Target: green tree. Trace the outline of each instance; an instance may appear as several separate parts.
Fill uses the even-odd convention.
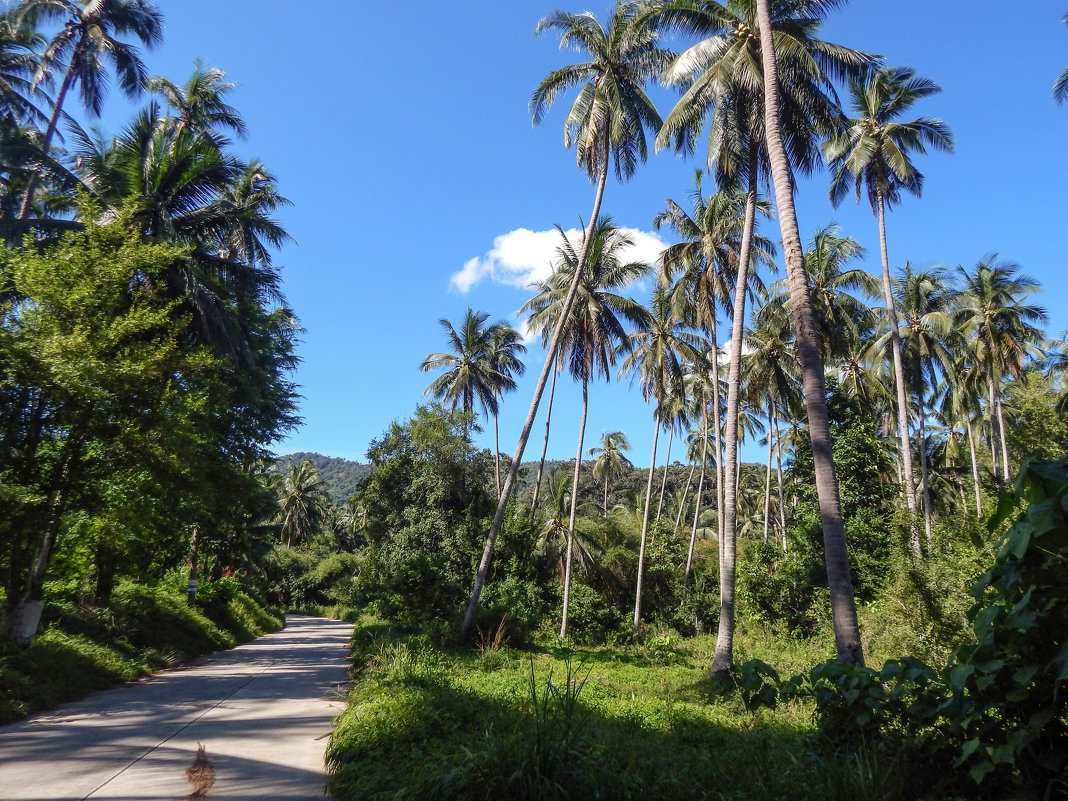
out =
[[[624,432],[602,432],[601,446],[589,448],[588,455],[597,457],[592,472],[597,479],[604,479],[603,517],[607,518],[608,512],[608,506],[609,484],[612,479],[621,477],[633,465],[625,453],[631,449]]]
[[[319,471],[312,462],[306,460],[290,464],[278,488],[278,512],[277,519],[280,526],[281,534],[288,547],[306,540],[316,533],[326,517],[330,505],[327,491]]]
[[[479,597],[492,561],[494,546],[544,388],[557,357],[563,327],[569,317],[599,216],[610,162],[614,160],[618,179],[628,179],[647,154],[645,130],[659,128],[661,121],[656,109],[644,92],[644,83],[658,73],[671,57],[671,53],[658,47],[655,33],[640,22],[637,3],[619,1],[604,28],[591,13],[575,15],[556,11],[538,24],[535,33],[561,32],[561,47],[574,47],[588,55],[591,60],[556,70],[542,80],[531,98],[530,107],[534,124],[539,123],[560,92],[582,85],[565,121],[565,146],[575,143],[578,166],[596,181],[595,197],[583,246],[577,257],[577,266],[555,330],[548,343],[546,359],[503,487],[496,514],[488,532],[462,626],[463,635],[470,634],[477,614]]]
[[[194,61],[194,71],[181,87],[167,79],[157,76],[148,79],[145,83],[146,90],[162,97],[169,109],[175,113],[177,121],[175,128],[178,134],[185,130],[210,136],[221,148],[225,142],[218,128],[228,129],[244,140],[247,136],[247,129],[237,109],[227,103],[224,98],[238,86],[234,82],[225,82],[226,73],[216,68],[208,68],[199,58]]]

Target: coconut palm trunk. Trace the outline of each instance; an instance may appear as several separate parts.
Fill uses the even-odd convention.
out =
[[[722,522],[720,541],[720,609],[716,648],[711,670],[712,674],[724,674],[733,667],[733,651],[736,561],[737,501],[737,468],[738,414],[740,399],[740,375],[745,306],[751,246],[755,224],[757,159],[755,146],[751,146],[749,158],[749,188],[746,196],[745,217],[736,276],[728,372],[727,405],[723,462],[723,504],[718,513]]]
[[[696,471],[697,463],[692,463],[677,512],[675,525],[675,529],[679,529],[684,514],[686,502],[688,498],[693,476]]]
[[[473,629],[478,609],[479,598],[491,564],[497,536],[502,525],[505,512],[545,386],[553,369],[563,330],[567,324],[578,288],[583,276],[594,229],[599,216],[608,174],[609,150],[608,128],[604,128],[602,157],[591,215],[579,255],[574,275],[547,349],[546,358],[535,389],[530,408],[521,431],[517,447],[504,482],[496,511],[488,533],[461,628],[461,637],[467,637]]]
[[[786,552],[788,548],[786,531],[785,505],[782,460],[782,450],[781,435],[778,429],[777,421],[773,424],[775,428],[776,453],[777,471],[777,485],[778,501],[779,529],[783,551]]]
[[[695,509],[688,550],[683,586],[683,593],[688,588],[692,575],[692,562],[701,507],[707,463],[708,427],[707,403],[703,397],[702,402],[702,454],[701,467],[695,504]]]
[[[896,394],[898,428],[902,457],[902,486],[910,518],[910,530],[909,543],[914,555],[919,557],[923,554],[915,521],[917,513],[911,443],[909,428],[909,409],[906,393],[901,341],[890,278],[885,225],[885,195],[879,192],[877,205],[883,292],[890,332]]]
[[[774,400],[769,397],[769,403],[768,407],[769,411],[768,418],[769,423],[768,434],[768,446],[765,481],[764,510],[763,533],[763,543],[768,543],[769,522],[771,515],[771,484],[773,448],[774,404]]]
[[[802,383],[808,417],[816,486],[823,533],[825,557],[838,660],[848,664],[863,665],[863,653],[851,580],[841,507],[831,445],[829,422],[825,396],[824,371],[813,315],[807,292],[807,279],[804,271],[802,247],[793,199],[793,184],[779,121],[779,83],[770,18],[769,0],[755,0],[765,81],[765,132],[788,277],[792,312],[802,373]]]
[[[632,633],[637,634],[639,628],[641,616],[641,606],[643,589],[644,565],[653,480],[660,423],[660,414],[658,408],[654,414],[654,433],[644,509],[637,569],[636,588],[636,595],[633,619]]]
[[[588,407],[588,382],[584,376],[582,383],[582,409],[571,495],[570,512],[565,563],[562,616],[561,620],[560,637],[567,637],[570,590],[578,493],[581,464],[583,450],[584,432],[586,424]]]
[[[1004,417],[1003,405],[999,397],[995,403],[997,415],[1003,474],[1005,484],[1008,485],[1011,480],[1011,475],[1005,422]]]
[[[921,467],[921,479],[925,532],[926,549],[930,550],[932,539],[932,505],[930,489],[929,472],[927,453],[926,422],[925,407],[921,391],[921,395],[919,399],[919,448]]]
[[[669,428],[669,437],[667,449],[664,469],[659,496],[656,518],[654,522],[658,524],[661,518],[668,474],[670,467],[670,458],[673,441],[674,425]]]
[[[532,501],[531,508],[536,510],[538,502],[543,475],[550,430],[550,425],[556,381],[558,371],[554,369],[552,377],[545,421],[545,433],[543,441],[543,446],[540,457],[537,475]]]
[[[969,447],[970,460],[972,473],[976,515],[982,516],[982,501],[979,472],[976,454],[976,446],[970,416],[966,413],[964,414]]]
[[[64,101],[73,83],[76,67],[73,57],[56,96],[52,112],[49,119],[41,147],[41,152],[47,157],[50,153],[52,141],[56,132]],[[30,175],[19,211],[19,219],[27,219],[34,195],[40,180],[40,174],[37,170]]]

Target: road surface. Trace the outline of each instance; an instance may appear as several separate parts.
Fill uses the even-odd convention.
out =
[[[323,799],[324,778],[323,756],[333,720],[343,709],[352,626],[334,620],[289,615],[286,629],[139,682],[103,692],[25,721],[0,727],[0,799],[39,801],[58,799],[105,801],[153,801],[157,799],[270,801]]]

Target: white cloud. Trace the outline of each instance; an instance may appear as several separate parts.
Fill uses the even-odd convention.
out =
[[[536,281],[543,281],[550,276],[561,239],[558,230],[535,231],[520,228],[494,238],[493,248],[480,257],[476,257],[465,262],[461,270],[451,276],[449,284],[464,294],[485,277],[502,284],[525,287]],[[622,228],[621,230],[635,243],[620,255],[626,261],[644,261],[653,265],[666,244],[655,234],[632,228]],[[576,247],[583,233],[577,229],[570,229],[564,233]]]

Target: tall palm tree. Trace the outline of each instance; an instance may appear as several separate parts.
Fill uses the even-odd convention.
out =
[[[780,120],[780,89],[770,5],[770,0],[755,0],[764,76],[764,106],[765,134],[790,288],[791,310],[794,322],[814,464],[814,473],[824,541],[824,550],[838,660],[850,664],[863,664],[863,654],[850,575],[843,520],[832,451],[825,393],[823,361],[816,336],[816,326],[808,296],[801,242],[793,199],[793,181]]]
[[[597,457],[593,469],[593,473],[596,478],[604,480],[603,517],[607,518],[609,487],[610,481],[625,474],[633,465],[625,453],[629,451],[631,447],[624,432],[616,431],[602,433],[601,446],[589,448],[588,455]]]
[[[281,527],[281,534],[288,546],[306,539],[314,533],[325,516],[330,504],[329,496],[320,472],[311,461],[291,462],[278,488],[279,506],[277,520]]]
[[[485,413],[496,415],[498,409],[497,396],[501,390],[515,388],[514,380],[499,370],[493,363],[494,326],[487,324],[489,313],[475,311],[469,308],[458,332],[447,318],[439,321],[445,332],[450,351],[429,354],[421,364],[421,371],[444,370],[422,393],[448,402],[454,410],[459,406],[466,415],[465,432],[474,416],[476,400]]]
[[[565,146],[575,143],[578,166],[596,183],[594,202],[582,249],[577,256],[577,267],[557,324],[548,345],[546,357],[486,541],[461,629],[463,637],[471,633],[477,612],[479,597],[491,563],[496,539],[542,395],[557,356],[561,332],[570,314],[600,211],[610,162],[614,160],[617,178],[628,179],[647,154],[646,129],[657,130],[662,122],[652,102],[644,93],[644,83],[660,72],[674,54],[658,46],[656,33],[638,18],[638,4],[619,0],[604,28],[591,13],[573,14],[557,11],[540,21],[534,33],[561,32],[561,47],[573,47],[587,54],[590,60],[551,72],[537,87],[529,103],[534,123],[539,123],[560,92],[581,86],[565,120]]]
[[[620,375],[633,372],[638,375],[643,398],[654,401],[654,436],[646,491],[637,570],[633,629],[636,633],[640,625],[645,555],[658,436],[668,411],[667,405],[671,397],[683,394],[684,363],[699,364],[707,344],[703,338],[687,329],[686,325],[676,317],[669,295],[663,287],[656,287],[650,303],[647,328],[632,331],[629,335],[628,354],[620,369]]]
[[[849,91],[856,117],[845,120],[822,147],[833,172],[829,195],[835,207],[853,186],[859,203],[862,184],[866,186],[869,202],[878,220],[884,303],[888,322],[896,388],[898,425],[903,465],[903,489],[910,514],[915,516],[917,511],[903,360],[890,274],[886,241],[885,211],[900,200],[902,190],[920,196],[924,178],[912,162],[910,152],[926,153],[925,146],[947,151],[953,151],[953,138],[945,122],[924,116],[908,122],[898,121],[918,101],[940,91],[940,87],[928,79],[916,76],[912,68],[883,68],[869,74],[863,81],[851,81]],[[919,556],[919,539],[913,534],[912,549]]]
[[[1001,467],[999,476],[997,459],[993,459],[995,476],[1006,484],[1010,479],[1010,464],[1000,394],[1001,382],[1006,375],[1021,376],[1026,359],[1041,355],[1039,345],[1045,337],[1036,324],[1047,321],[1047,314],[1042,307],[1024,302],[1027,296],[1040,291],[1040,285],[1034,278],[1019,274],[1019,265],[1000,260],[995,253],[979,261],[972,273],[959,266],[958,275],[960,280],[959,307],[954,316],[955,325],[967,332],[973,364],[986,385],[987,413],[991,428],[991,446],[1001,442]]]
[[[631,284],[649,272],[649,266],[640,262],[623,263],[621,256],[626,249],[633,246],[633,241],[614,225],[610,218],[602,218],[593,229],[592,242],[586,248],[587,256],[568,319],[564,321],[559,344],[561,357],[565,359],[572,377],[582,384],[582,408],[571,498],[571,532],[573,537],[584,436],[588,407],[588,383],[597,373],[608,379],[610,366],[614,365],[616,348],[627,340],[624,321],[636,326],[645,324],[647,313],[640,304],[613,291]],[[543,331],[543,339],[557,326],[578,264],[578,257],[574,247],[561,230],[562,242],[558,249],[559,265],[548,280],[534,286],[538,294],[521,307],[520,314],[529,313],[528,326],[532,331]],[[566,553],[561,637],[566,637],[570,594],[571,551],[570,545]]]
[[[740,251],[728,372],[727,432],[724,464],[730,465],[738,447],[733,435],[739,400],[740,367],[745,296],[759,172],[767,173],[768,157],[764,76],[768,74],[762,59],[767,46],[757,34],[757,7],[752,0],[673,0],[655,5],[649,15],[663,26],[705,37],[680,55],[661,79],[685,88],[685,93],[666,120],[657,140],[657,148],[672,144],[683,153],[694,149],[699,132],[710,110],[708,160],[720,186],[747,186],[743,238]],[[775,36],[778,52],[770,56],[779,60],[776,116],[788,133],[780,138],[787,169],[809,172],[819,161],[815,143],[840,115],[830,78],[851,75],[871,64],[871,56],[817,39],[820,18],[832,4],[822,0],[783,0],[768,8],[765,26]],[[712,668],[718,672],[731,668],[734,600],[728,597],[734,582],[721,580],[721,610],[717,654]],[[733,540],[735,533],[734,479],[728,474],[725,483],[723,541]],[[729,559],[721,563],[721,574],[733,576],[734,566]]]
[[[22,0],[15,10],[16,17],[34,26],[58,21],[62,26],[49,42],[42,54],[35,82],[39,84],[47,81],[55,71],[62,70],[62,75],[45,131],[41,149],[46,155],[51,147],[68,93],[77,84],[84,107],[99,117],[107,81],[107,63],[114,68],[120,88],[131,98],[139,94],[148,75],[135,47],[116,38],[130,33],[150,49],[162,40],[163,24],[161,12],[148,0]],[[19,216],[24,219],[28,214],[38,182],[32,177],[25,194]]]

